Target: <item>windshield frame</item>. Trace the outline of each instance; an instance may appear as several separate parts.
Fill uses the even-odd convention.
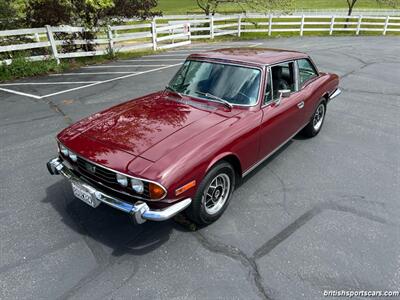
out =
[[[255,69],[260,71],[260,80],[258,93],[257,97],[257,101],[253,104],[238,104],[232,103],[228,101],[233,107],[237,106],[238,107],[253,107],[259,105],[260,101],[260,96],[263,91],[262,90],[263,85],[264,81],[264,72],[265,68],[261,66],[242,64],[238,62],[238,63],[231,61],[223,61],[210,59],[196,58],[188,58],[182,63],[182,67],[186,62],[194,61],[210,63],[218,64],[235,66],[240,67],[251,69]],[[190,95],[182,93],[181,94],[181,95],[211,102],[218,103],[217,101],[205,97]],[[180,70],[176,73],[175,73],[173,77],[170,81],[168,85],[169,85],[171,81],[175,79],[175,77],[181,69],[178,69]]]

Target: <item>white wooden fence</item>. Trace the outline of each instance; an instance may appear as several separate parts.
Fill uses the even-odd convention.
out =
[[[111,52],[119,52],[143,49],[150,49],[154,50],[171,48],[190,44],[192,39],[213,39],[218,36],[229,35],[240,36],[244,34],[252,34],[257,33],[256,37],[268,36],[285,33],[296,33],[302,36],[307,33],[322,32],[331,35],[337,32],[346,32],[357,35],[367,32],[385,35],[389,32],[400,32],[400,17],[388,16],[353,16],[349,17],[341,15],[328,16],[324,15],[303,15],[299,16],[287,15],[282,16],[251,14],[250,15],[202,16],[167,16],[140,23],[136,20],[127,21],[127,24],[100,28],[95,31],[95,40],[80,40],[76,39],[72,41],[73,45],[82,45],[93,44],[94,51],[87,51],[61,52],[60,50],[71,41],[57,39],[58,33],[83,33],[86,29],[82,27],[60,26],[56,27],[48,26],[41,28],[23,29],[0,31],[0,37],[4,46],[0,46],[0,55],[6,53],[10,58],[2,61],[7,64],[11,63],[14,53],[40,48],[45,48],[42,54],[28,55],[28,59],[34,61],[52,58],[58,60],[66,58],[101,55]],[[31,38],[31,42],[20,44],[7,44],[7,40],[14,36],[27,36]]]
[[[82,27],[62,26],[55,27],[51,26],[46,26],[43,28],[21,29],[0,31],[0,37],[5,41],[11,37],[16,36],[29,36],[33,41],[28,43],[0,46],[0,54],[7,52],[12,57],[15,52],[43,48],[49,54],[39,55],[29,55],[25,58],[32,61],[50,59],[56,59],[58,63],[60,59],[82,57],[89,56],[104,55],[110,52],[123,52],[144,49],[151,49],[156,50],[177,47],[190,44],[191,40],[190,23],[178,24],[158,27],[154,21],[149,23],[109,26],[106,28],[100,28],[94,31],[96,38],[91,40],[74,39],[73,41],[57,39],[57,33],[83,33],[86,29]],[[61,46],[72,45],[85,45],[92,44],[96,50],[88,51],[60,52]],[[3,59],[0,63],[11,64],[12,58],[7,59]]]

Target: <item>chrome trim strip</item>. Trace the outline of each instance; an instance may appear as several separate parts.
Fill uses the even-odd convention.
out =
[[[274,150],[266,156],[252,166],[242,174],[242,177],[244,177],[248,175],[252,171],[256,168],[271,156],[274,154],[283,146],[288,142],[302,130],[307,124],[303,125],[298,131],[289,138],[286,140]]]
[[[97,200],[119,210],[132,215],[136,223],[141,224],[147,220],[156,221],[163,221],[171,218],[186,208],[191,204],[192,200],[191,198],[187,198],[164,209],[158,210],[151,210],[146,203],[139,201],[134,204],[129,203],[108,195],[98,190],[75,175],[68,167],[63,164],[59,158],[54,158],[47,163],[49,171],[52,175],[56,175],[60,174],[67,178],[70,182],[74,183],[74,182],[91,190],[91,192]],[[57,170],[58,173],[50,172],[50,170]]]
[[[165,193],[163,197],[158,199],[147,199],[145,200],[154,201],[163,200],[167,195],[167,190],[164,186],[157,182],[150,180],[138,177],[133,176],[119,171],[117,171],[102,165],[94,162],[81,156],[82,155],[78,155],[78,157],[90,163],[113,172],[123,175],[130,178],[139,180],[155,184],[159,186],[163,189]],[[63,144],[60,142],[58,138],[56,138],[56,141],[60,144],[62,145],[70,151],[74,153],[77,152],[71,150]],[[131,195],[134,196],[136,195]]]
[[[340,88],[338,88],[329,96],[329,100],[331,100],[337,97],[342,93]]]

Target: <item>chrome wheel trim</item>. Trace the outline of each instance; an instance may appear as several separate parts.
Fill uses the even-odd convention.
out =
[[[318,131],[322,125],[325,114],[325,107],[322,103],[318,106],[313,118],[313,127],[315,131]]]
[[[203,196],[203,203],[206,213],[210,215],[214,215],[218,213],[222,208],[226,202],[229,196],[231,188],[231,179],[226,173],[222,173],[215,176],[211,182],[205,190]]]

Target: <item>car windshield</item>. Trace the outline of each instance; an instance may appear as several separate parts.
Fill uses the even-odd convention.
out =
[[[241,66],[231,65],[219,63],[214,63],[199,61],[187,60],[171,81],[168,87],[181,94],[196,97],[208,99],[212,101],[226,102],[239,105],[252,105],[256,103],[258,98],[260,84],[261,72],[259,69]]]

